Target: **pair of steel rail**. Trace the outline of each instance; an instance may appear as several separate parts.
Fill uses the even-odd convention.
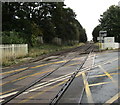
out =
[[[50,75],[54,72],[58,70],[60,68],[67,64],[69,62],[76,57],[77,56],[74,57],[61,65],[57,68],[51,72],[48,73],[39,78],[30,84],[26,86],[19,90],[19,92],[12,96],[7,99],[1,103],[1,105],[5,105],[6,104],[18,96],[24,92],[28,89],[30,88],[42,80]],[[69,79],[64,85],[55,97],[55,99],[54,97],[50,103],[50,105],[55,105],[64,93],[65,91],[70,85],[74,79],[75,77],[81,69],[83,66],[88,57],[89,54],[88,54],[78,69],[73,73]],[[90,46],[86,46],[88,47],[83,50],[88,51],[90,49],[89,53],[91,53],[93,49],[92,50],[91,45],[88,45]],[[17,73],[10,75],[11,76],[16,74]],[[7,75],[6,79],[8,77]],[[19,71],[18,73],[20,73]]]

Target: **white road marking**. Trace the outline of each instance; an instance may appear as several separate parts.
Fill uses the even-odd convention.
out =
[[[15,94],[19,92],[20,91],[16,91],[8,94],[2,95],[0,97],[1,99],[4,98],[8,97]]]
[[[66,75],[62,76],[58,78],[53,79],[47,82],[42,83],[34,86],[36,87],[38,87],[35,89],[37,89],[42,88],[46,86],[50,85],[54,83],[65,79],[71,77],[69,75],[73,73],[74,72],[70,73]],[[17,93],[19,91],[15,91],[15,92],[10,93],[0,96],[0,98],[4,98],[8,97]],[[91,67],[84,67],[86,68],[82,68],[80,73],[84,71],[86,71],[90,70]],[[117,59],[113,59],[113,60],[102,63],[101,65],[111,62],[118,60],[118,57]],[[98,67],[98,65],[94,65],[92,68]],[[51,82],[52,80],[52,83],[47,84],[45,83]],[[41,86],[42,84],[44,86]],[[41,87],[39,87],[36,86],[40,86]],[[94,54],[94,56],[93,59],[95,56]],[[28,90],[31,91],[33,90]],[[63,78],[64,76],[65,78]],[[67,77],[65,77],[65,76],[66,76]],[[61,78],[62,78],[62,79],[61,80]],[[44,85],[45,84],[47,85]],[[25,95],[25,92],[24,93]]]
[[[4,101],[4,99],[1,100],[0,98],[0,103]]]
[[[50,80],[46,82],[41,83],[34,86],[32,87],[35,87],[43,85],[50,82],[55,81],[57,80],[65,77],[72,74],[73,72],[66,75],[64,75],[60,77]]]
[[[57,82],[60,81],[64,80],[70,77],[70,76],[63,78],[55,81],[51,83],[49,83],[45,85],[32,89],[25,92],[22,94],[27,94],[28,93],[42,88],[46,86],[48,86]]]

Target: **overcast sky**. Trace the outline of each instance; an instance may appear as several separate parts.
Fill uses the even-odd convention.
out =
[[[100,19],[100,15],[104,13],[102,12],[104,12],[112,5],[118,5],[118,3],[120,0],[65,0],[65,2],[66,6],[72,8],[76,14],[77,16],[78,21],[80,22],[82,26],[86,29],[87,37],[88,35],[88,40],[91,40],[92,38],[92,32],[95,26],[96,27],[99,23],[98,19]]]

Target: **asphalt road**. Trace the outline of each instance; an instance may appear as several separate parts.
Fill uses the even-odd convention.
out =
[[[87,80],[87,84],[88,82],[87,87],[88,87],[90,91],[89,92],[86,88],[85,90],[82,98],[81,103],[88,103],[86,102],[91,103],[119,103],[118,98],[120,97],[119,86],[119,77],[120,71],[119,73],[120,68],[119,63],[120,62],[119,55],[120,52],[116,51],[105,51],[107,52],[98,53],[96,54],[94,62],[94,65],[97,65],[97,67],[93,67],[89,73],[88,71]]]
[[[54,70],[57,70],[51,74],[21,94],[19,95],[14,99],[9,102],[10,103],[35,103],[44,103],[49,104],[52,100],[59,92],[74,72],[78,69],[85,58],[87,54],[80,54],[80,51],[76,51],[74,52],[70,52],[66,54],[55,56],[51,56],[39,61],[32,63],[28,65],[19,66],[11,68],[5,68],[1,74],[2,78],[2,83],[0,85],[2,88],[2,93],[0,93],[0,97],[1,101],[2,102],[8,99],[14,95],[19,92],[19,90],[33,82],[44,75],[49,73]],[[82,68],[76,77],[71,84],[67,89],[58,102],[58,104],[61,103],[118,103],[118,99],[120,95],[119,92],[119,83],[118,85],[119,70],[118,59],[119,61],[118,55],[118,51],[106,51],[104,52],[98,53],[94,52],[90,54],[87,60]],[[17,73],[14,76],[13,73]]]

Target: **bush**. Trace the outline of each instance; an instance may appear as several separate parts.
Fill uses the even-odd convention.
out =
[[[9,32],[10,31],[4,31],[6,32],[2,32],[2,44],[22,44],[26,43],[26,40],[21,37],[20,38],[20,34],[23,34],[18,32],[13,31]]]

